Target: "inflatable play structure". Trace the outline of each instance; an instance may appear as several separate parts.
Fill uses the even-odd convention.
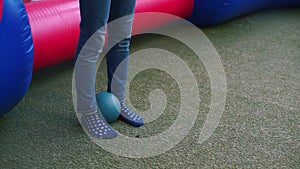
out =
[[[31,2],[27,0],[24,2],[21,0],[0,0],[0,76],[1,80],[0,87],[0,115],[8,112],[14,108],[21,100],[25,95],[30,85],[33,70],[34,71],[39,70],[62,62],[74,58],[79,34],[79,24],[80,20],[78,0],[43,0]],[[229,20],[235,17],[255,11],[267,8],[300,7],[300,0],[137,0],[136,13],[149,12],[159,12],[171,14],[186,19],[199,26],[212,26]],[[134,26],[134,30],[152,29],[167,23],[157,22],[151,22],[151,24],[139,24],[140,20],[136,20]]]

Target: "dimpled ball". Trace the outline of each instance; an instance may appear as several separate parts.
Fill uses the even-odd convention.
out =
[[[120,102],[116,96],[111,93],[105,92],[101,92],[97,94],[96,93],[96,98],[99,109],[101,111],[102,115],[107,122],[109,123],[113,122],[117,120],[120,114],[121,106],[120,107]]]

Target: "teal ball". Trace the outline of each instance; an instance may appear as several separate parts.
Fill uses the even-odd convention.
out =
[[[101,92],[97,94],[96,93],[96,98],[99,109],[101,111],[102,115],[108,123],[109,123],[113,122],[117,120],[120,114],[121,108],[120,103],[117,97],[111,93],[105,92]]]

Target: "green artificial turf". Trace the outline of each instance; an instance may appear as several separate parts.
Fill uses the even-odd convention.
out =
[[[26,96],[14,110],[0,118],[0,169],[17,168],[182,168],[298,168],[300,164],[300,132],[300,28],[300,12],[297,8],[288,10],[269,10],[251,14],[211,28],[201,28],[210,39],[219,53],[225,70],[228,87],[227,99],[224,113],[218,127],[212,136],[205,143],[197,144],[199,134],[205,121],[210,104],[210,84],[208,75],[203,65],[189,48],[169,38],[156,35],[144,35],[133,38],[132,45],[132,53],[149,47],[167,49],[179,55],[192,70],[197,80],[201,100],[198,118],[188,137],[184,138],[176,147],[165,153],[154,157],[134,159],[114,155],[104,150],[91,141],[81,128],[76,117],[72,100],[72,90],[71,86],[73,69],[73,61],[68,62],[34,73],[30,90]],[[152,69],[139,73],[131,83],[130,99],[137,109],[146,111],[150,106],[148,95],[154,89],[159,88],[166,93],[168,103],[164,114],[159,119],[140,128],[133,128],[119,121],[111,125],[120,132],[128,136],[141,138],[153,136],[167,129],[175,120],[179,111],[180,96],[178,86],[171,76],[164,72]],[[101,64],[97,77],[97,91],[106,90],[106,81],[105,64]]]

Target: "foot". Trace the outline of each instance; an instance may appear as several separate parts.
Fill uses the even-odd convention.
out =
[[[118,133],[109,125],[105,122],[102,117],[101,118],[97,112],[94,113],[88,114],[82,114],[81,121],[82,126],[87,133],[88,131],[88,134],[95,138],[108,139],[112,139],[118,136]]]
[[[121,110],[119,118],[120,120],[135,127],[139,127],[144,125],[144,121],[141,116],[140,116],[133,112],[126,106],[125,102],[120,102],[121,108]]]

